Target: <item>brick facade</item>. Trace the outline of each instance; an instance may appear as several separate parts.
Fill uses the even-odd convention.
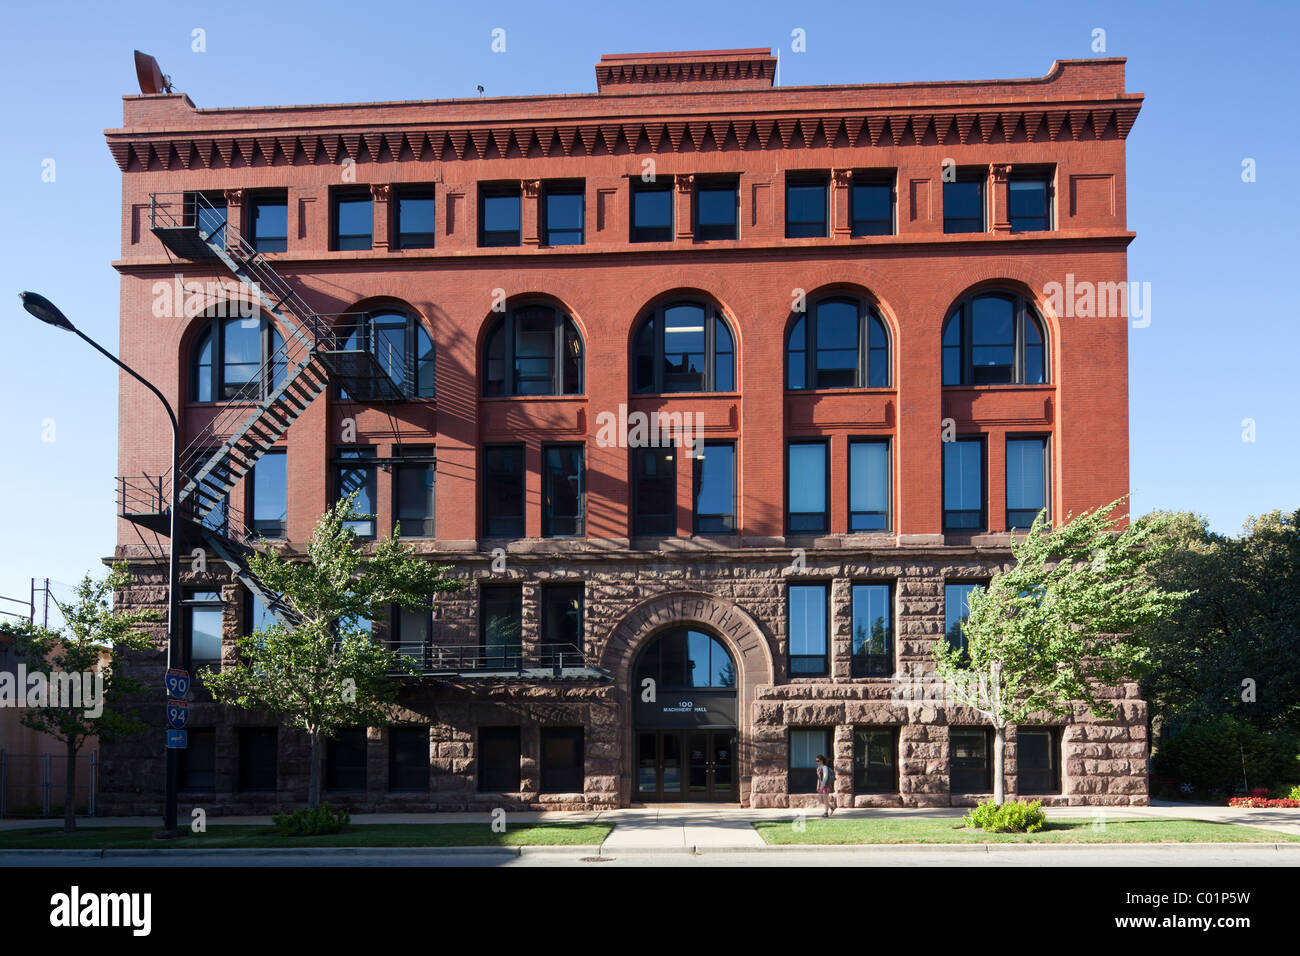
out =
[[[831,727],[842,803],[941,807],[975,800],[949,791],[949,727],[980,722],[955,706],[907,698],[909,681],[923,680],[932,643],[944,635],[944,581],[986,577],[1008,561],[1004,437],[1023,432],[1049,436],[1051,515],[1075,514],[1128,492],[1127,319],[1057,316],[1043,290],[1052,281],[1126,282],[1124,142],[1142,99],[1123,90],[1123,60],[1061,61],[1041,80],[773,89],[765,51],[723,53],[601,59],[598,95],[201,111],[181,95],[126,96],[124,128],[106,134],[123,174],[121,355],[173,399],[189,432],[212,417],[213,404],[190,401],[187,369],[203,318],[156,318],[157,283],[221,280],[220,264],[174,262],[148,227],[151,192],[224,192],[232,228],[241,228],[251,190],[288,190],[288,251],[267,256],[319,314],[333,316],[390,303],[416,316],[436,343],[436,399],[367,406],[325,392],[288,429],[288,549],[300,548],[332,493],[329,463],[348,425],[383,458],[401,443],[437,445],[437,539],[416,544],[467,579],[523,583],[523,648],[536,651],[539,585],[555,579],[585,583],[584,652],[610,679],[585,682],[423,681],[402,690],[406,722],[429,729],[429,792],[389,793],[387,728],[368,730],[366,790],[330,797],[358,809],[627,805],[635,782],[632,664],[649,639],[671,624],[691,624],[717,636],[737,661],[737,799],[753,807],[812,804],[814,796],[787,793],[790,727]],[[651,539],[631,534],[629,451],[596,442],[597,416],[627,409],[704,414],[704,438],[736,441],[736,535],[693,535],[691,469],[677,468],[677,533]],[[955,303],[976,290],[997,288],[1026,296],[1043,316],[1048,342],[1047,385],[942,386],[940,332]],[[874,306],[888,329],[890,385],[869,389],[783,390],[786,339],[799,293],[852,293]],[[630,352],[636,321],[657,304],[685,294],[715,305],[735,335],[735,390],[717,393],[632,394]],[[501,303],[552,303],[570,314],[584,341],[583,395],[482,398],[483,339]],[[1062,724],[1059,803],[1146,803],[1147,708],[1133,684],[1110,690],[1120,707],[1113,722],[1081,714]],[[280,732],[276,793],[237,793],[237,728],[271,721],[214,705],[196,690],[190,726],[216,728],[217,782],[214,796],[183,798],[223,812],[259,811],[306,798],[306,741]],[[942,420],[987,440],[985,531],[943,533]],[[161,805],[161,733],[103,745],[102,804],[110,812],[153,812]],[[505,542],[482,536],[481,446],[498,441],[525,444],[525,538]],[[786,533],[785,440],[809,436],[829,439],[829,533]],[[542,538],[542,444],[557,441],[585,443],[585,536],[575,539]],[[788,675],[786,586],[803,580],[830,583],[830,676],[807,679]],[[850,585],[868,579],[893,586],[895,676],[852,678]],[[849,533],[848,439],[866,436],[890,439],[891,531]],[[120,397],[120,474],[157,474],[169,459],[167,429],[153,398],[126,379]],[[629,186],[651,164],[679,186],[673,241],[629,243]],[[1010,233],[1003,166],[1053,168],[1055,227],[1048,233]],[[942,172],[945,160],[990,170],[986,232],[944,234]],[[693,237],[689,180],[712,172],[737,177],[739,238],[706,242]],[[850,170],[894,170],[896,234],[855,238],[848,229]],[[583,180],[586,234],[583,245],[549,247],[539,241],[539,180]],[[898,727],[898,792],[853,794],[853,727]],[[584,791],[539,794],[539,727],[584,727]],[[827,237],[785,239],[785,174],[803,169],[830,174]],[[519,725],[521,791],[502,795],[477,791],[477,727]],[[438,210],[434,249],[393,248],[390,184],[432,183]],[[121,520],[116,555],[133,563],[127,603],[166,606],[165,574],[152,533]],[[330,251],[331,188],[371,185],[375,226],[371,251]],[[478,183],[521,182],[520,246],[478,247]],[[436,603],[432,640],[453,646],[479,641],[477,586]],[[222,588],[227,651],[245,621],[241,586],[215,561],[203,575],[185,571],[183,584]],[[166,633],[158,626],[160,654],[132,660],[135,675],[158,687]],[[377,527],[393,527],[391,482],[379,475]],[[1007,790],[1016,794],[1016,738],[1008,738]],[[506,549],[506,571],[492,570],[492,549]]]

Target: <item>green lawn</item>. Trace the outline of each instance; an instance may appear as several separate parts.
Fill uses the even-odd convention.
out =
[[[353,825],[341,834],[310,837],[281,837],[273,827],[246,825],[211,825],[204,834],[190,834],[175,840],[153,840],[153,827],[86,827],[67,837],[59,827],[0,831],[0,849],[179,849],[355,847],[423,847],[557,845],[600,845],[608,835],[612,826],[576,823],[522,824],[497,834],[487,823],[452,823],[444,824],[395,824]]]
[[[1233,824],[1169,819],[1106,820],[1103,828],[1095,829],[1092,820],[1080,819],[1049,820],[1041,832],[1030,834],[997,834],[961,827],[960,819],[899,819],[859,820],[807,819],[804,831],[796,830],[793,821],[764,821],[753,824],[766,842],[775,845],[814,844],[872,844],[1093,843],[1300,842],[1300,838],[1275,831]]]

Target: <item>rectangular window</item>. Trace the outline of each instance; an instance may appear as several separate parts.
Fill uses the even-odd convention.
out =
[[[516,727],[480,727],[478,737],[478,788],[479,792],[512,793],[520,791],[521,738],[520,729]]]
[[[254,195],[249,201],[247,232],[249,242],[258,253],[283,252],[287,250],[288,225],[288,206],[287,191]]]
[[[671,241],[673,237],[673,184],[670,176],[661,181],[647,183],[635,178],[631,181],[631,230],[630,241],[635,242]]]
[[[828,608],[829,586],[825,584],[791,585],[788,589],[788,620],[790,675],[794,677],[821,676],[829,674],[828,642]]]
[[[852,610],[853,622],[852,645],[852,677],[890,676],[895,671],[891,587],[887,584],[855,584],[852,588]]]
[[[237,788],[239,792],[274,792],[277,788],[277,732],[275,727],[240,727],[238,731],[238,771]]]
[[[697,178],[694,199],[694,214],[695,218],[694,237],[700,240],[738,239],[738,181],[734,178],[721,179],[707,178]]]
[[[944,532],[981,531],[985,529],[984,463],[984,443],[982,438],[964,438],[943,443],[943,474]]]
[[[216,733],[214,729],[188,729],[187,748],[180,751],[180,790],[185,791],[197,791],[214,792],[216,787]]]
[[[583,445],[545,445],[542,450],[543,472],[542,533],[544,537],[581,536],[584,531],[584,507],[585,503]]]
[[[816,792],[817,780],[817,756],[821,755],[830,761],[832,757],[832,730],[828,728],[802,728],[789,730],[789,765],[787,791],[792,794]]]
[[[824,440],[811,441],[793,441],[788,444],[786,481],[787,495],[787,529],[789,533],[826,533],[829,527],[828,443]]]
[[[1008,215],[1012,233],[1052,230],[1052,175],[1048,172],[1025,171],[1012,173],[1008,180]]]
[[[484,536],[489,537],[523,538],[525,532],[524,505],[524,447],[520,445],[486,446],[484,453]]]
[[[975,590],[985,586],[985,582],[947,582],[945,586],[945,634],[949,647],[966,652],[968,648],[968,642],[962,631],[962,626],[969,614],[969,595]]]
[[[432,446],[402,446],[395,448],[395,456],[404,460],[394,468],[394,507],[395,533],[399,528],[402,538],[435,538],[436,492],[436,449]]]
[[[824,174],[788,174],[786,181],[786,238],[811,237],[824,237],[828,235],[828,176]]]
[[[377,468],[373,461],[376,455],[376,450],[365,446],[338,449],[335,465],[336,500],[341,500],[356,491],[357,496],[352,504],[356,518],[344,523],[360,538],[373,538],[376,534],[376,488]]]
[[[331,791],[364,791],[366,787],[367,738],[365,728],[344,728],[326,743],[325,788]]]
[[[580,666],[583,638],[584,585],[580,584],[544,585],[542,591],[541,648],[543,666]]]
[[[480,185],[479,194],[479,245],[485,247],[517,246],[521,244],[520,234],[521,214],[521,186],[517,183],[493,183]]]
[[[955,181],[944,181],[943,186],[944,233],[976,233],[986,231],[985,218],[985,194],[986,170],[958,171]]]
[[[866,172],[853,174],[850,199],[851,232],[853,236],[891,235],[895,233],[894,199],[894,183],[895,175],[892,171],[887,174]]]
[[[436,218],[435,195],[433,186],[408,186],[395,189],[395,219],[394,230],[397,249],[418,249],[435,248]]]
[[[480,591],[480,663],[486,669],[504,669],[517,668],[520,664],[522,624],[522,587],[518,585],[482,585]]]
[[[428,727],[418,726],[395,726],[390,728],[389,745],[389,774],[388,789],[393,792],[427,792],[430,785],[430,740]]]
[[[582,727],[543,727],[540,731],[540,793],[581,793],[584,789],[584,744]]]
[[[634,482],[633,489],[633,535],[675,535],[677,530],[676,509],[676,448],[638,448],[633,451]]]
[[[543,197],[542,212],[543,244],[548,246],[583,245],[585,219],[584,182],[545,182],[542,193]]]
[[[226,197],[221,191],[207,193],[190,193],[185,196],[186,205],[184,219],[186,225],[197,226],[203,238],[215,245],[225,247],[228,214]]]
[[[183,620],[186,640],[189,648],[190,669],[211,668],[220,669],[222,659],[223,613],[224,606],[220,592],[216,590],[192,590],[186,592],[183,602]]]
[[[983,728],[965,728],[951,727],[949,736],[950,756],[950,792],[955,793],[986,793],[992,790],[991,758],[992,748],[992,730]]]
[[[897,793],[899,788],[897,763],[899,730],[895,727],[860,727],[854,729],[854,793]]]
[[[890,527],[889,491],[890,485],[889,441],[874,439],[850,440],[849,447],[849,532],[887,531]]]
[[[389,647],[392,652],[408,658],[418,663],[424,661],[431,641],[432,627],[432,610],[430,606],[404,607],[400,605],[393,605],[390,610],[390,627]]]
[[[251,516],[250,530],[254,535],[267,538],[282,538],[286,537],[287,511],[287,456],[284,450],[273,450],[264,454],[253,467],[249,491],[251,499],[248,506],[248,512]]]
[[[1021,795],[1036,795],[1057,794],[1061,793],[1060,760],[1060,728],[1018,728],[1016,736],[1017,746],[1018,790]]]
[[[694,531],[698,534],[727,534],[736,532],[735,509],[735,444],[730,442],[705,442],[703,450],[704,454],[695,459],[694,478]]]
[[[332,237],[331,248],[340,251],[368,250],[372,248],[373,216],[372,198],[368,188],[363,190],[336,190],[332,192],[331,223]]]
[[[1012,530],[1029,528],[1039,513],[1048,507],[1048,480],[1047,439],[1042,437],[1027,438],[1008,438],[1006,442],[1006,501],[1007,529]]]

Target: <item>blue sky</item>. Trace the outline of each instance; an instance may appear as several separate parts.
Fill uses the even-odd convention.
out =
[[[424,2],[122,3],[11,3],[4,12],[5,147],[0,150],[0,361],[0,497],[10,509],[0,524],[0,594],[26,596],[32,575],[73,582],[112,551],[116,446],[116,371],[77,339],[30,320],[15,297],[24,288],[44,292],[90,335],[114,349],[117,333],[120,174],[104,144],[101,130],[121,125],[121,95],[136,91],[131,50],[154,54],[177,86],[202,107],[436,98],[473,95],[479,83],[489,95],[594,92],[593,65],[601,53],[781,46],[782,85],[1042,76],[1055,58],[1092,57],[1093,30],[1106,30],[1106,55],[1128,57],[1127,87],[1148,97],[1128,142],[1128,222],[1139,236],[1130,248],[1130,279],[1152,284],[1152,324],[1130,331],[1132,485],[1136,512],[1171,507],[1202,512],[1216,530],[1235,534],[1249,514],[1300,507],[1299,308],[1285,277],[1297,275],[1297,139],[1294,43],[1300,20],[1294,3],[957,3],[913,5],[734,2],[439,4]],[[506,53],[490,52],[492,30],[506,30]],[[1257,182],[1241,181],[1244,158],[1255,159]],[[805,30],[807,51],[791,52],[794,29]],[[203,29],[206,52],[192,52],[194,29]],[[1244,418],[1255,422],[1255,442],[1242,441]],[[45,159],[55,160],[54,182],[42,181]]]

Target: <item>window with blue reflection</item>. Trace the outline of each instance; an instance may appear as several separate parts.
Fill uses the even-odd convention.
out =
[[[342,499],[353,493],[358,493],[352,505],[357,518],[343,524],[360,537],[373,538],[376,534],[376,466],[373,462],[377,451],[373,448],[346,448],[339,450],[338,456],[342,461],[336,465],[337,498]]]
[[[887,387],[889,383],[889,343],[883,320],[869,304],[861,299],[833,296],[812,301],[807,316],[799,316],[792,325],[787,340],[787,362],[786,383],[788,389]]]
[[[372,199],[368,190],[361,192],[349,191],[335,193],[334,198],[333,220],[334,226],[334,249],[344,251],[368,250],[372,247],[373,213]]]
[[[737,184],[734,180],[726,181],[697,180],[695,195],[696,219],[694,234],[697,240],[737,239]]]
[[[731,533],[736,530],[735,513],[735,447],[733,443],[705,442],[703,449],[703,455],[695,460],[694,479],[694,533]]]
[[[824,584],[792,585],[788,588],[788,621],[790,672],[791,676],[815,676],[829,673],[827,617],[828,585]]]
[[[480,246],[520,246],[521,192],[519,184],[488,184],[480,187]]]
[[[1051,230],[1050,177],[1046,174],[1013,174],[1008,181],[1008,217],[1013,233],[1037,231]]]
[[[1044,384],[1047,379],[1047,352],[1042,323],[1036,310],[1023,296],[1011,292],[991,291],[966,298],[948,318],[942,335],[943,385],[981,385]]]
[[[854,236],[889,235],[894,232],[893,196],[893,181],[877,180],[865,177],[861,179],[855,173],[850,197],[851,213],[851,231]]]
[[[631,233],[630,238],[632,242],[671,241],[673,217],[673,188],[671,179],[659,182],[647,183],[634,179],[631,184]]]
[[[961,439],[943,443],[944,489],[944,531],[976,531],[984,529],[983,441],[977,438]]]
[[[854,677],[888,675],[894,673],[894,659],[892,633],[891,587],[887,584],[854,584],[851,595],[853,621],[852,644],[852,673]]]
[[[981,582],[950,582],[945,584],[945,635],[949,647],[965,652],[968,648],[968,642],[962,631],[962,626],[969,614],[969,601],[971,593],[986,586]]]
[[[985,231],[984,213],[985,173],[973,174],[959,174],[957,180],[943,183],[944,233],[973,233]]]
[[[788,503],[787,526],[790,533],[823,533],[828,531],[829,520],[828,497],[828,444],[824,441],[792,442],[787,447],[787,497]]]
[[[786,238],[813,237],[823,237],[827,236],[828,177],[824,175],[792,175],[787,178],[786,191]]]
[[[1046,468],[1046,439],[1039,437],[1029,438],[1008,438],[1006,444],[1006,493],[1007,527],[1011,530],[1029,528],[1039,513],[1047,507]]]
[[[583,187],[579,184],[558,184],[544,188],[544,207],[543,212],[545,233],[544,244],[551,246],[583,244],[584,238],[584,202]]]
[[[695,629],[679,627],[666,631],[649,645],[638,659],[636,669],[636,683],[639,687],[644,680],[653,680],[658,690],[717,689],[734,688],[737,683],[737,672],[733,659],[721,641],[706,633]]]
[[[435,244],[436,222],[435,197],[433,187],[403,187],[396,191],[395,224],[396,248],[401,249],[433,248]]]
[[[258,253],[283,252],[287,250],[288,223],[288,206],[287,193],[254,196],[249,202],[249,242]]]
[[[272,450],[263,455],[253,467],[252,478],[251,524],[249,530],[256,535],[269,538],[284,538],[286,533],[287,511],[287,454],[282,450]]]
[[[889,444],[887,440],[853,440],[849,446],[849,532],[883,531],[889,529]]]

